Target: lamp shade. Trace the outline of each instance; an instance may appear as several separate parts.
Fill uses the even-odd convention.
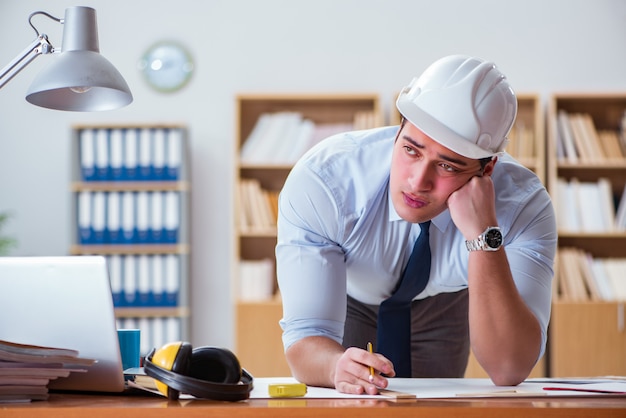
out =
[[[27,92],[26,100],[32,104],[47,108],[74,111],[98,111],[115,109],[130,104],[133,99],[129,88],[124,79],[114,66],[99,53],[96,17],[95,10],[87,7],[72,7],[67,9],[65,15],[63,41],[61,54],[53,57],[54,62],[37,76]]]

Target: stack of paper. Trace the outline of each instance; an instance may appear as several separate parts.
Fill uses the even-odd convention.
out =
[[[79,358],[77,350],[19,344],[0,340],[0,402],[27,402],[33,400],[45,400],[48,396],[48,385],[51,380],[68,376],[73,372],[84,372],[86,367],[96,362],[90,359]]]

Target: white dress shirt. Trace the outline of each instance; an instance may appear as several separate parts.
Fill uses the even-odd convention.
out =
[[[280,195],[276,255],[278,280],[283,302],[283,317],[280,322],[285,349],[305,336],[325,336],[342,343],[346,309],[346,294],[366,304],[378,304],[391,295],[407,262],[421,227],[401,219],[394,209],[388,193],[388,187],[392,150],[398,126],[335,135],[321,142],[301,158],[291,171]],[[551,286],[557,239],[555,215],[549,195],[536,175],[507,155],[499,155],[492,177],[495,186],[497,219],[504,236],[504,246],[518,291],[541,325],[543,355],[551,306]],[[463,237],[446,210],[432,220],[430,230],[431,268],[428,286],[414,299],[421,299],[444,292],[454,292],[467,288],[468,251]]]

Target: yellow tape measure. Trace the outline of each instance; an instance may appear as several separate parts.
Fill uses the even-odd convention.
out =
[[[287,383],[285,384],[272,384],[268,385],[268,390],[270,397],[280,398],[291,397],[297,397],[304,396],[307,392],[307,388],[306,384],[300,383]]]

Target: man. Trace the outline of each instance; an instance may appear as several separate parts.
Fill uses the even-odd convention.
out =
[[[379,352],[369,353],[365,348],[369,341],[395,349],[398,344],[382,336],[382,302],[403,289],[399,283],[417,239],[423,233],[430,254],[417,259],[416,265],[430,262],[423,287],[416,296],[409,295],[410,313],[408,374],[414,377],[462,377],[467,364],[470,345],[478,361],[496,385],[516,385],[526,378],[544,351],[550,311],[552,271],[557,239],[555,218],[549,195],[536,176],[504,153],[506,138],[517,113],[517,100],[504,75],[491,63],[476,58],[456,55],[439,59],[399,94],[396,105],[403,118],[400,127],[388,127],[336,135],[315,146],[294,166],[280,195],[278,226],[277,271],[285,312],[281,323],[287,360],[295,378],[310,385],[333,387],[342,392],[374,394],[389,383],[387,378],[396,376],[400,361]]]

